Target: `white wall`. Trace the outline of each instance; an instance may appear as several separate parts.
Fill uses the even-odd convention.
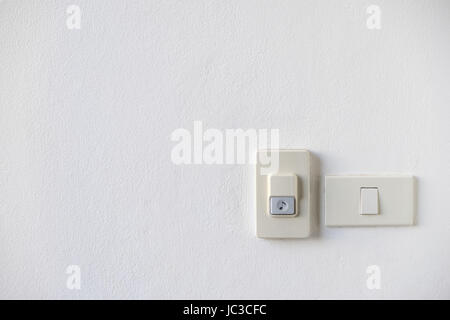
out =
[[[119,1],[0,1],[0,298],[369,298],[450,298],[450,206],[448,202],[450,162],[450,1],[442,1]],[[202,120],[205,126],[222,130],[229,128],[280,128],[281,146],[309,148],[320,161],[321,179],[328,174],[397,172],[414,174],[418,180],[418,226],[399,228],[325,228],[322,198],[320,234],[307,240],[273,241],[256,239],[251,167],[243,165],[213,166],[175,166],[170,159],[172,130],[182,127],[192,130],[193,120]],[[382,11],[382,30],[368,30],[366,8],[371,4],[379,5]],[[81,30],[66,29],[66,8],[72,3],[81,7]],[[366,289],[366,267],[374,264],[381,267],[381,290]],[[66,289],[67,265],[81,266],[81,290]]]

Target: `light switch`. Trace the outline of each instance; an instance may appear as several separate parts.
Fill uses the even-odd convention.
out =
[[[370,187],[362,187],[360,191],[360,214],[365,215],[374,215],[379,214],[378,209],[378,188]]]
[[[364,175],[342,176],[325,176],[325,225],[331,227],[356,226],[397,226],[414,225],[416,206],[416,201],[415,180],[413,176],[405,175],[394,175]]]

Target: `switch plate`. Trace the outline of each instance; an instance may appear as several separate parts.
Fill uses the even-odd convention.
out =
[[[261,174],[261,169],[266,167],[258,160],[262,158],[259,153],[265,153],[269,151],[258,151],[256,167],[256,232],[258,237],[263,238],[304,238],[310,236],[311,224],[310,200],[311,196],[310,157],[308,150],[271,150],[271,159],[278,154],[278,170],[268,175]],[[276,198],[280,200],[283,198],[292,200],[294,205],[294,214],[271,214],[271,200]]]
[[[415,179],[411,176],[393,175],[379,176],[325,176],[325,222],[326,226],[378,226],[413,225],[415,213]]]

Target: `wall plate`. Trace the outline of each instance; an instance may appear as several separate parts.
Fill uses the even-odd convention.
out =
[[[311,184],[310,167],[311,165],[310,154],[307,150],[271,150],[271,159],[278,154],[278,170],[266,175],[260,173],[264,167],[259,160],[261,158],[259,153],[266,153],[269,151],[258,151],[256,169],[256,232],[258,237],[265,238],[302,238],[310,236],[311,224]],[[291,210],[293,204],[295,209]]]
[[[413,225],[415,213],[415,184],[414,177],[410,176],[405,176],[382,175],[378,176],[325,176],[325,212],[326,210],[325,222],[326,226],[386,226]]]

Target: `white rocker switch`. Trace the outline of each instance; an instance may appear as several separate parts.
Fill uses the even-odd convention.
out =
[[[363,215],[375,215],[379,214],[378,197],[378,188],[374,187],[362,187],[360,190],[360,214]]]
[[[374,226],[407,226],[414,225],[415,221],[416,207],[416,192],[415,179],[412,175],[395,174],[383,175],[359,175],[325,176],[325,226],[332,227],[361,226],[361,227]]]

